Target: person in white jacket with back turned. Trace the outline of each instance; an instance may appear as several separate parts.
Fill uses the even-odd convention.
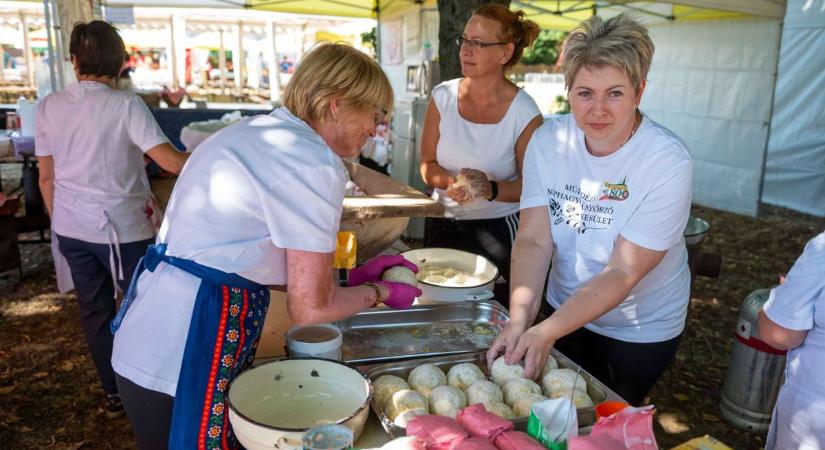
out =
[[[78,82],[69,85],[65,90],[50,94],[41,101],[37,110],[35,141],[40,170],[40,186],[60,251],[67,260],[78,299],[82,327],[106,395],[102,407],[107,416],[114,417],[124,414],[111,364],[112,342],[109,323],[115,314],[115,289],[126,290],[134,267],[153,240],[154,230],[147,208],[151,194],[144,166],[144,154],[171,173],[179,173],[188,155],[178,151],[169,143],[144,102],[134,94],[115,90],[116,81],[126,57],[125,46],[116,29],[102,20],[76,24],[71,34],[70,53]]]

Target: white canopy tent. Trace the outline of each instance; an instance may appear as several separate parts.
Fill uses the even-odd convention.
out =
[[[694,155],[694,201],[702,205],[748,215],[756,215],[763,201],[822,216],[825,212],[825,94],[825,26],[825,0],[743,0],[609,1],[512,0],[511,7],[524,10],[545,28],[569,29],[594,13],[607,16],[629,11],[646,23],[657,46],[642,107],[645,112],[683,137]],[[103,6],[163,6],[234,7],[381,19],[381,13],[407,4],[433,8],[435,0],[316,0],[296,2],[289,0],[106,0]]]

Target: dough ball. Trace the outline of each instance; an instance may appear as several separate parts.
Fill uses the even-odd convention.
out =
[[[491,402],[487,403],[483,403],[488,412],[492,413],[500,417],[508,420],[512,420],[516,417],[512,409],[508,406],[503,403],[499,402]]]
[[[389,399],[386,405],[385,410],[386,415],[393,421],[401,414],[412,409],[421,409],[425,411],[425,415],[428,410],[428,403],[425,397],[421,394],[413,390],[406,389],[397,392]]]
[[[440,412],[436,415],[442,416],[449,417],[453,419],[456,419],[458,414],[460,410],[445,410]]]
[[[571,399],[572,395],[572,401],[576,408],[582,408],[594,406],[594,403],[587,393],[576,389],[574,390],[569,390],[553,391],[550,396],[552,398],[566,398]]]
[[[480,368],[476,365],[472,363],[461,363],[450,368],[447,374],[448,384],[462,390],[467,390],[474,382],[481,380],[486,380],[486,377]]]
[[[541,394],[541,389],[539,385],[530,379],[522,378],[508,380],[502,387],[504,399],[504,403],[512,407],[516,398],[526,394]]]
[[[458,173],[455,178],[456,182],[451,185],[452,188],[456,188],[463,187],[468,192],[466,193],[471,193],[471,184],[468,178],[464,174]]]
[[[394,393],[405,389],[409,389],[409,386],[405,380],[397,376],[391,375],[382,375],[376,379],[373,383],[374,394],[376,402],[383,409],[387,401],[391,398]]]
[[[541,374],[541,378],[544,378],[549,372],[553,370],[558,369],[558,363],[552,355],[548,355],[548,357],[545,364]]]
[[[433,364],[424,364],[413,369],[410,373],[407,381],[412,388],[426,396],[433,388],[446,384],[446,376],[442,370]]]
[[[416,274],[405,266],[395,266],[386,270],[380,278],[385,281],[405,283],[409,285],[416,286],[417,282]]]
[[[403,412],[396,417],[393,421],[394,424],[405,429],[408,422],[417,416],[428,415],[428,411],[424,409],[420,408],[415,408]]]
[[[586,392],[587,388],[584,378],[571,369],[564,368],[550,371],[547,375],[542,378],[542,384],[543,392],[547,395],[551,395],[552,392],[555,392],[574,389]]]
[[[460,410],[467,406],[467,398],[464,392],[454,386],[443,385],[435,388],[429,393],[428,398],[429,407],[432,414],[443,415],[449,415],[444,412]]]
[[[480,380],[477,381],[467,389],[467,396],[468,404],[482,403],[503,402],[503,394],[500,387],[488,380]]]
[[[516,397],[512,405],[511,406],[516,417],[529,417],[531,407],[534,404],[541,401],[547,400],[548,398],[539,394],[523,394],[520,396]]]
[[[520,362],[513,365],[506,364],[503,356],[496,358],[491,369],[491,377],[494,382],[500,386],[503,386],[508,380],[513,379],[524,378],[524,369]]]

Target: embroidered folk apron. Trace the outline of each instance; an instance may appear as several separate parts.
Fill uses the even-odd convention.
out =
[[[169,442],[169,449],[234,449],[239,447],[230,427],[225,401],[226,390],[232,378],[251,364],[261,333],[269,301],[268,288],[245,278],[201,265],[190,260],[166,256],[166,244],[158,244],[150,247],[138,265],[120,309],[111,324],[112,333],[116,332],[136,294],[137,280],[144,269],[151,271],[162,261],[202,279],[194,305],[175,396]]]

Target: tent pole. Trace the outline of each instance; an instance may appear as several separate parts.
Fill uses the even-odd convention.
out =
[[[50,92],[57,92],[57,77],[55,69],[56,61],[55,63],[56,58],[52,32],[54,31],[51,16],[50,0],[43,0],[46,25],[47,45],[49,57],[49,74]]]
[[[758,196],[758,201],[756,207],[756,216],[759,217],[761,212],[768,156],[768,151],[771,133],[771,128],[775,99],[776,85],[779,72],[779,65],[782,43],[782,38],[784,27],[784,16],[779,22],[779,38],[777,41],[775,67],[773,74],[773,86],[771,93],[770,104],[766,123],[767,129],[762,156],[762,161],[760,173],[760,180]]]
[[[226,87],[226,60],[224,38],[224,30],[222,24],[219,29],[219,64],[220,78],[221,94],[223,94]]]
[[[376,59],[380,66],[381,62],[381,35],[380,20],[381,14],[380,0],[375,0],[376,26],[376,32],[375,47]]]
[[[32,53],[30,42],[28,26],[26,22],[26,17],[22,11],[19,12],[20,20],[20,25],[22,29],[22,34],[24,42],[24,48],[28,85],[35,86]]]
[[[274,106],[276,102],[280,102],[280,76],[278,60],[278,55],[276,47],[276,30],[277,24],[269,18],[267,25],[267,44],[266,48],[268,65],[269,77],[270,103]]]
[[[245,64],[246,59],[244,55],[243,34],[243,21],[238,21],[237,27],[238,29],[238,37],[237,56],[233,55],[233,60],[237,61],[235,64],[234,74],[235,78],[235,85],[239,95],[241,95],[244,87],[245,68]]]
[[[169,53],[168,61],[171,72],[172,85],[170,89],[175,90],[180,87],[178,72],[178,58],[177,43],[175,38],[176,30],[175,19],[172,15],[169,20],[169,34],[170,38]]]
[[[53,7],[53,25],[55,32],[55,59],[57,63],[56,69],[57,71],[57,90],[63,90],[66,85],[64,54],[64,36],[60,14],[60,8],[58,3],[50,2]]]

